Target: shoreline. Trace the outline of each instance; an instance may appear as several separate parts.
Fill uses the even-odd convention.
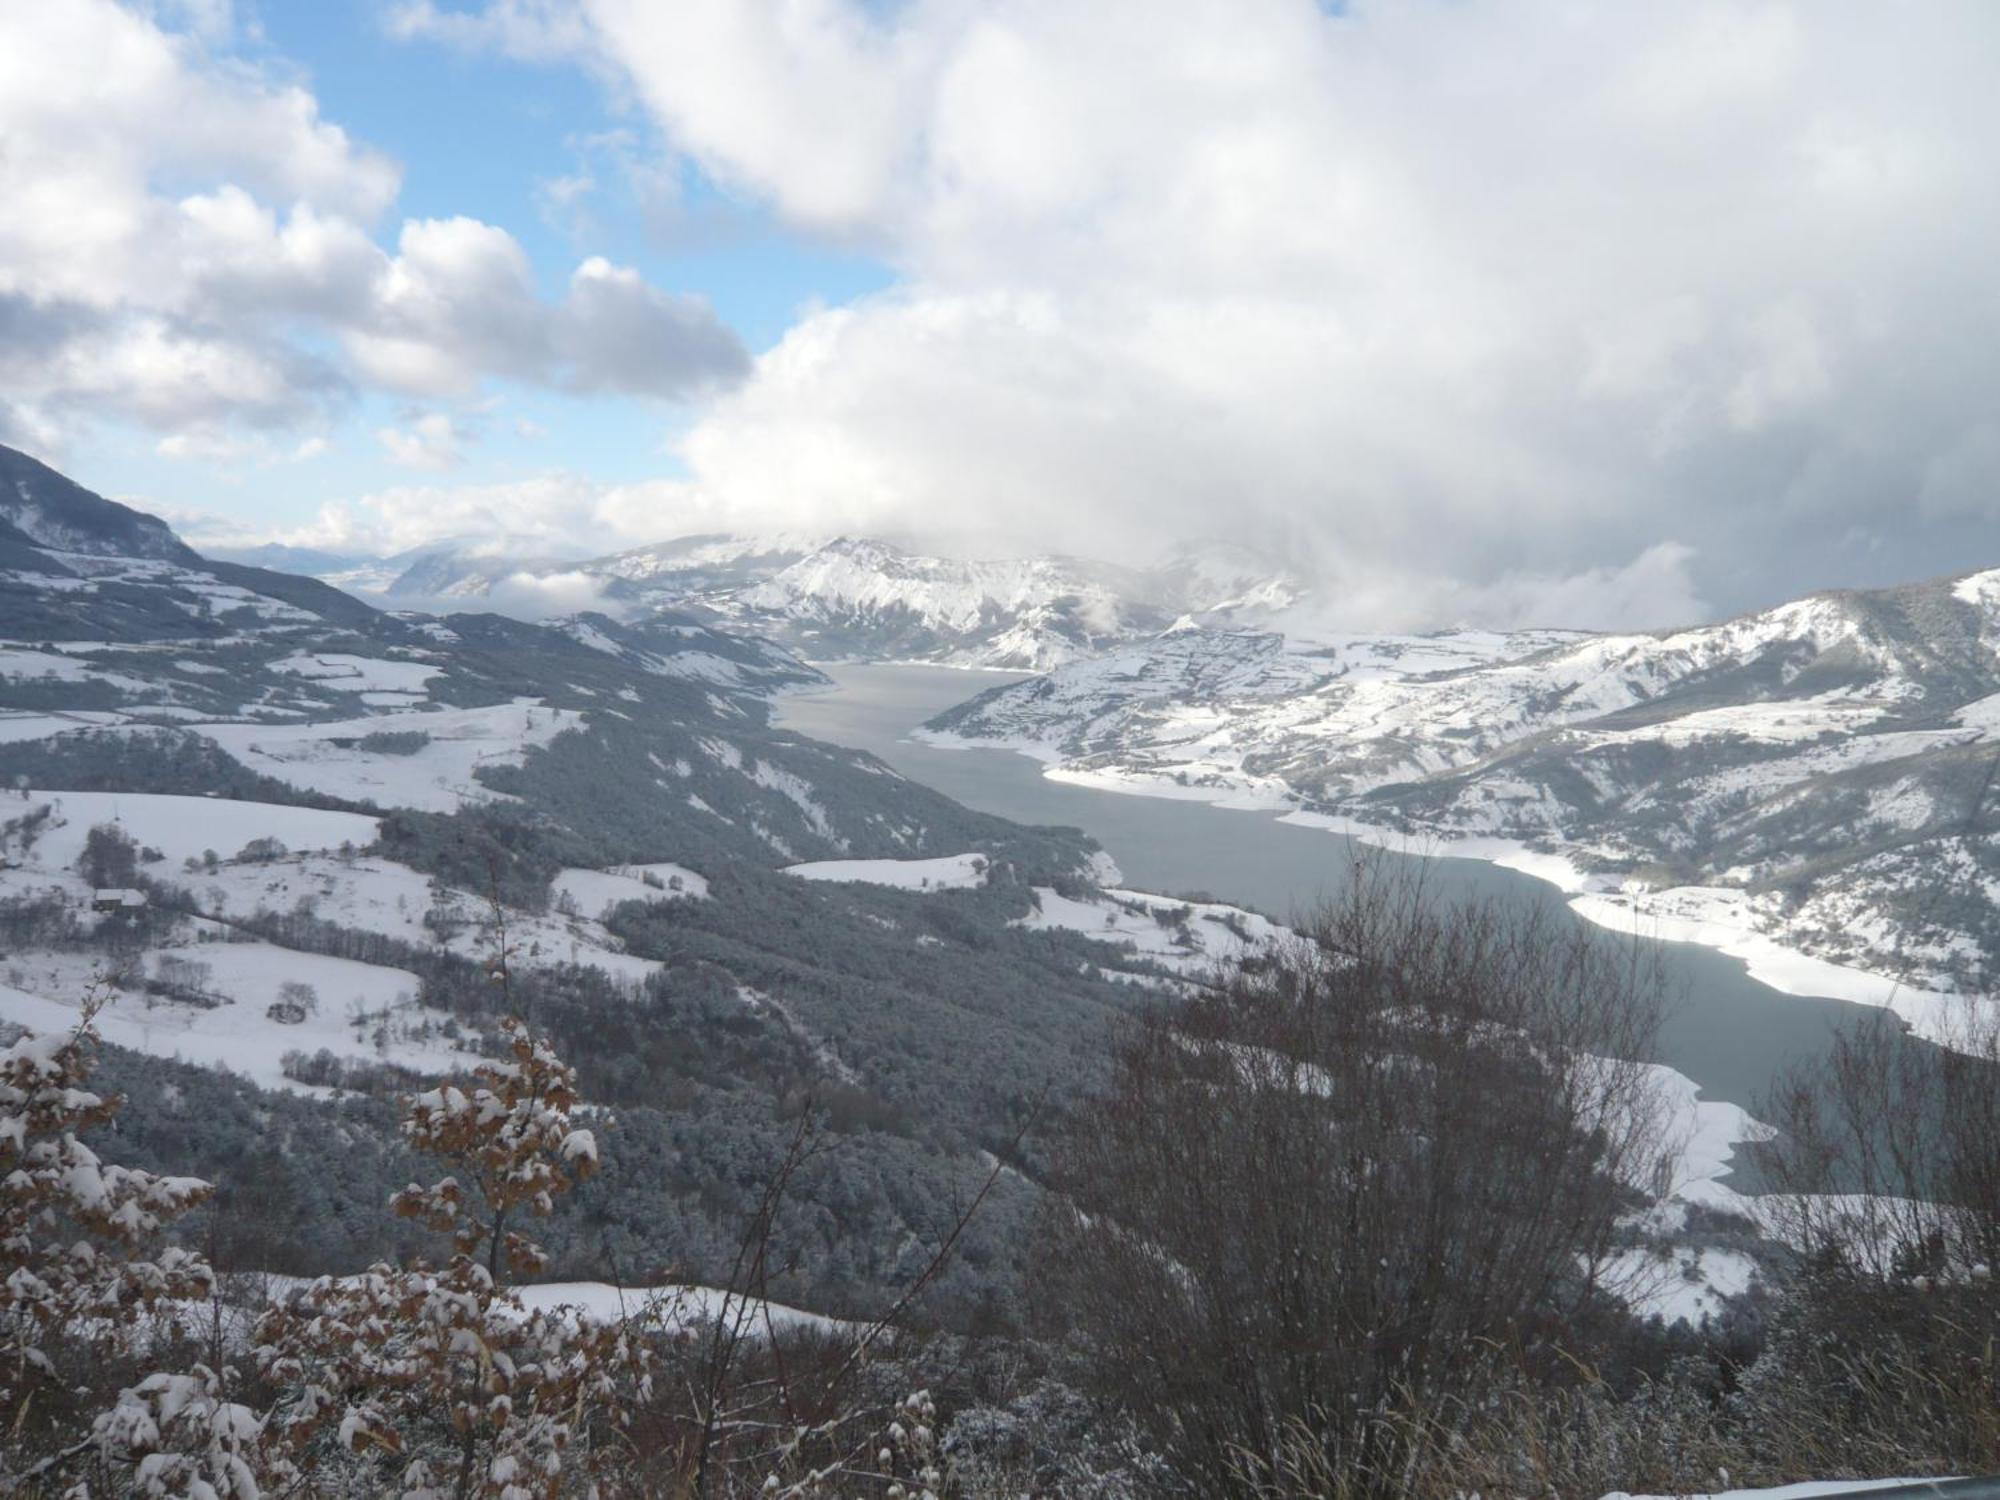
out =
[[[1851,1002],[1887,1010],[1920,1038],[1947,1046],[1970,1001],[1955,993],[1932,990],[1810,954],[1758,930],[1750,923],[1747,893],[1727,887],[1683,886],[1648,892],[1632,889],[1615,877],[1585,871],[1568,855],[1535,849],[1519,841],[1487,835],[1412,834],[1338,815],[1300,808],[1296,794],[1274,782],[1234,786],[1191,786],[1157,776],[1121,771],[1076,769],[1064,764],[1060,752],[1043,742],[961,736],[919,727],[907,737],[932,748],[1006,750],[1036,760],[1049,780],[1106,792],[1165,800],[1203,802],[1226,810],[1268,813],[1285,823],[1341,835],[1393,853],[1480,860],[1557,887],[1580,919],[1620,935],[1700,946],[1742,962],[1752,979],[1784,995]]]

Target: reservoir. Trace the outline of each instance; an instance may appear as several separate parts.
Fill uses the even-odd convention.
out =
[[[1140,796],[1050,781],[1039,762],[1015,752],[992,749],[942,749],[908,740],[909,730],[980,691],[1023,675],[930,667],[838,664],[821,668],[835,681],[833,689],[782,698],[775,711],[779,727],[873,753],[906,776],[971,807],[1023,823],[1079,827],[1109,851],[1130,888],[1168,894],[1204,893],[1286,919],[1340,887],[1360,850],[1347,836],[1278,822],[1272,813],[1222,809],[1209,804]],[[1836,1027],[1878,1012],[1847,1002],[1790,995],[1751,979],[1742,961],[1694,944],[1664,943],[1667,1001],[1658,1058],[1698,1081],[1706,1097],[1738,1103],[1756,1113],[1782,1071],[1823,1051]],[[1468,894],[1541,905],[1563,921],[1578,921],[1555,886],[1479,860],[1374,853],[1382,859],[1423,861],[1425,879],[1445,897]]]

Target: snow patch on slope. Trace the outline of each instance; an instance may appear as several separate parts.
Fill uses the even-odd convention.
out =
[[[988,860],[983,854],[969,853],[936,858],[903,860],[891,859],[820,861],[791,865],[783,873],[814,881],[851,882],[884,885],[902,889],[939,891],[980,887],[988,881]]]

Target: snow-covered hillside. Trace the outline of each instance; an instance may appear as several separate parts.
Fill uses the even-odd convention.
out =
[[[1660,635],[1484,634],[1290,641],[1274,633],[1186,628],[990,692],[932,721],[933,742],[1011,746],[1050,762],[1050,774],[1140,791],[1264,806],[1392,842],[1441,840],[1440,852],[1500,856],[1595,893],[1587,914],[1607,920],[1677,923],[1699,906],[1702,920],[1661,935],[1764,942],[1867,973],[1845,980],[1823,968],[1792,976],[1799,988],[1890,999],[1919,1019],[1927,1004],[1909,989],[1988,989],[2000,954],[2000,850],[1984,813],[2000,735],[2000,572],[1876,593],[1823,594],[1720,624]]]
[[[354,559],[332,558],[315,575],[348,587],[379,587],[389,601],[505,599],[510,584],[597,588],[604,609],[636,620],[662,609],[691,611],[701,619],[775,637],[812,659],[924,660],[959,666],[1042,670],[1153,634],[1181,617],[1216,623],[1269,620],[1299,604],[1308,588],[1295,571],[1239,544],[1220,542],[1179,548],[1156,567],[1143,569],[1057,556],[969,560],[923,555],[872,538],[704,535],[681,538],[586,561],[554,560],[506,550],[487,539],[426,549],[386,582],[370,583]]]

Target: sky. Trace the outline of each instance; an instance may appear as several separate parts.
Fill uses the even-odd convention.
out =
[[[378,556],[454,536],[529,554],[582,555],[704,530],[866,533],[962,554],[1062,551],[1141,565],[1178,545],[1226,538],[1313,573],[1330,619],[1359,628],[1550,624],[1639,629],[1709,618],[1827,587],[1875,586],[2000,562],[2000,21],[1990,0],[1601,6],[1540,0],[352,0],[45,0],[0,11],[0,438],[174,522],[199,546],[267,541]]]

